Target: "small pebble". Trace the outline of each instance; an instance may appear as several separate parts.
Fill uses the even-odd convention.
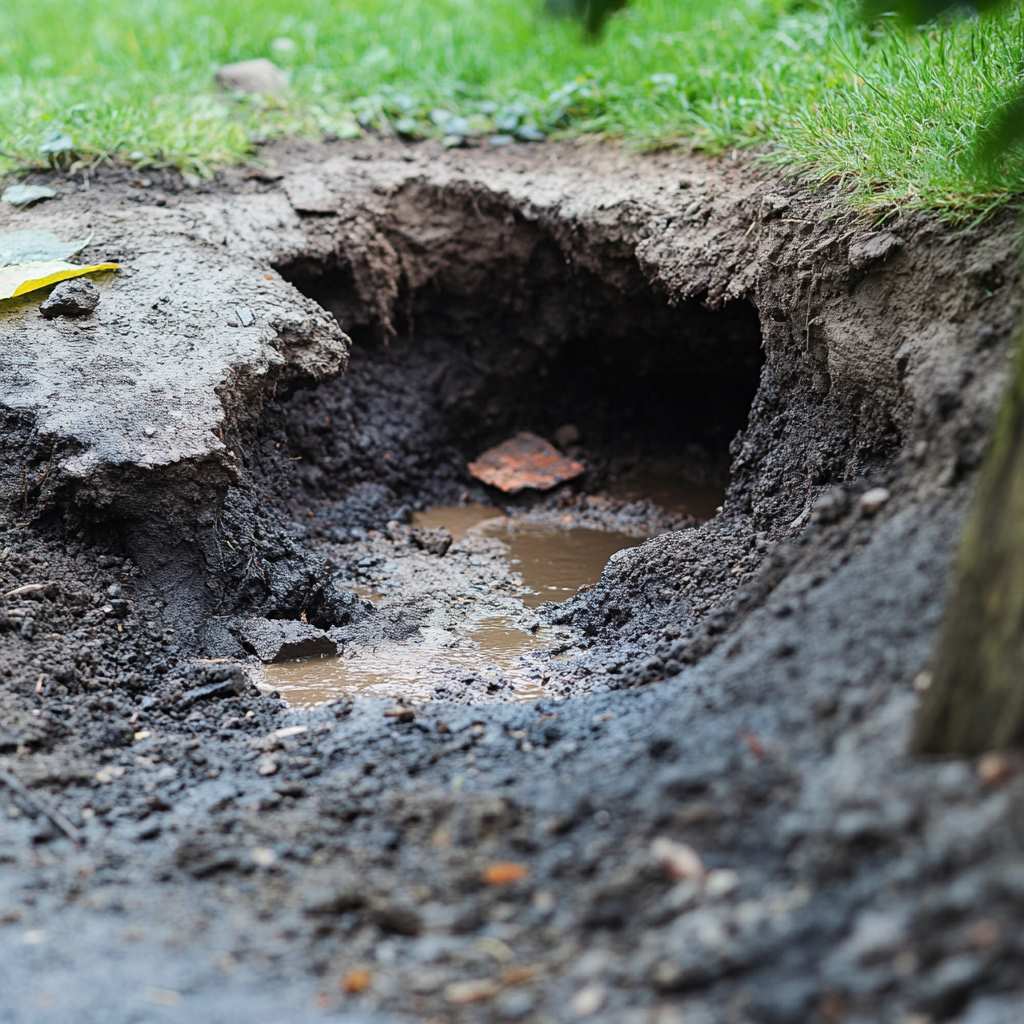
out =
[[[268,868],[274,865],[277,860],[277,854],[272,848],[266,847],[255,847],[250,850],[250,857],[252,861],[257,867]]]
[[[699,880],[704,878],[705,870],[699,855],[689,846],[664,837],[659,837],[654,840],[651,846],[651,854],[656,863],[662,868],[668,877],[674,880]]]
[[[573,998],[571,1004],[572,1011],[576,1016],[581,1018],[590,1016],[598,1012],[604,1005],[607,993],[603,985],[596,983],[586,986],[578,991]]]
[[[863,514],[868,516],[872,516],[879,512],[889,500],[891,496],[890,492],[887,488],[881,487],[877,487],[869,490],[862,495],[860,499],[860,508]]]
[[[48,298],[40,305],[40,313],[45,318],[53,318],[58,316],[77,317],[88,315],[94,311],[100,300],[100,293],[95,284],[82,278],[77,278],[58,283],[53,289]]]
[[[254,94],[279,95],[287,91],[289,82],[287,74],[265,57],[222,65],[216,72],[215,79],[222,88],[231,91]]]
[[[713,898],[722,898],[730,895],[738,889],[740,884],[740,877],[735,871],[728,869],[718,869],[710,872],[707,877],[706,884],[706,893]]]
[[[977,766],[977,773],[979,778],[984,785],[991,787],[1002,785],[1014,774],[1015,767],[1009,755],[997,752],[993,752],[983,755],[980,759]]]
[[[564,449],[569,446],[578,444],[580,440],[580,432],[577,426],[573,424],[564,424],[555,431],[553,438],[555,443],[560,449]]]
[[[813,504],[813,514],[816,521],[825,525],[834,523],[840,519],[847,509],[847,496],[845,491],[838,487],[832,487],[820,495]]]
[[[465,1005],[490,1000],[499,993],[500,988],[494,981],[487,979],[475,979],[455,982],[448,985],[445,990],[445,997],[448,1002],[455,1005]]]

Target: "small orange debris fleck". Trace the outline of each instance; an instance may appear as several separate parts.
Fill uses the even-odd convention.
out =
[[[525,879],[529,873],[529,869],[523,864],[512,862],[497,862],[487,867],[483,873],[484,880],[488,885],[499,886],[508,885]]]
[[[473,477],[506,493],[513,494],[525,489],[547,490],[580,476],[586,470],[584,464],[561,455],[555,447],[541,437],[528,432],[523,432],[484,452],[475,461],[468,463],[468,471]]]
[[[1001,936],[1001,930],[998,922],[991,919],[980,919],[967,928],[966,936],[971,946],[979,950],[988,950],[997,945]]]
[[[744,742],[751,754],[758,760],[764,760],[767,755],[767,752],[759,737],[753,733],[746,733],[743,737]]]
[[[341,987],[346,994],[353,995],[359,994],[365,992],[370,986],[372,979],[371,972],[365,968],[356,968],[349,971],[342,980]]]

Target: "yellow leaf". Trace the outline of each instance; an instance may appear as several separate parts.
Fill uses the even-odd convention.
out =
[[[61,281],[97,272],[118,270],[120,265],[110,262],[82,266],[60,261],[38,261],[9,266],[0,267],[0,300],[16,297],[57,283]]]

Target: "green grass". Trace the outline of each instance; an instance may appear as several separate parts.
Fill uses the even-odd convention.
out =
[[[803,0],[640,0],[613,20],[600,43],[587,44],[576,25],[544,17],[538,0],[206,0],[33,0],[0,9],[0,172],[36,166],[48,159],[90,161],[114,158],[144,165],[165,164],[200,173],[247,157],[256,141],[289,134],[351,136],[367,130],[409,135],[600,134],[648,146],[681,143],[712,152],[753,145],[815,180],[844,182],[854,201],[878,207],[900,204],[968,215],[1024,194],[1024,160],[1010,160],[996,182],[981,188],[970,158],[973,135],[1020,76],[1024,21],[1019,8],[910,35],[885,22],[868,29],[849,6]],[[211,84],[219,63],[268,56],[291,72],[292,91],[281,101],[224,96]],[[40,147],[53,138],[72,150],[49,158]]]

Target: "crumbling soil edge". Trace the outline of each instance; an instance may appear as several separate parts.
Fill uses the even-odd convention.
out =
[[[193,368],[160,384],[172,404],[180,393],[216,412],[197,423],[207,440],[181,442],[179,428],[150,438],[152,408],[135,400],[127,415],[98,429],[72,412],[83,400],[81,388],[43,395],[17,366],[4,404],[36,427],[5,432],[4,493],[40,515],[54,508],[130,524],[128,546],[140,561],[175,537],[180,555],[210,547],[211,515],[240,476],[238,447],[267,398],[300,383],[326,379],[344,369],[344,340],[331,320],[266,271],[271,267],[346,267],[354,287],[341,322],[390,334],[414,295],[434,288],[448,295],[486,295],[495,279],[508,290],[510,317],[530,285],[528,267],[539,247],[553,247],[569,265],[622,298],[652,288],[673,305],[695,299],[714,310],[736,301],[752,301],[760,315],[767,363],[750,426],[736,454],[729,508],[751,514],[756,530],[798,520],[823,485],[864,479],[898,455],[911,467],[916,488],[940,486],[963,475],[979,460],[1002,370],[1003,348],[1017,305],[1009,220],[957,235],[920,216],[874,231],[831,202],[758,172],[742,161],[727,165],[676,155],[635,160],[613,150],[554,147],[510,153],[441,154],[430,149],[367,144],[281,153],[276,172],[252,177],[238,172],[206,195],[159,196],[160,207],[141,205],[146,271],[112,283],[106,299],[140,309],[140,289],[162,273],[150,254],[189,229],[198,271],[210,278],[214,260],[232,267],[212,288],[187,274],[173,297],[156,288],[163,334],[205,315],[257,333],[261,340],[233,351],[222,327],[199,389]],[[104,190],[95,184],[47,211],[69,221],[88,220]],[[6,319],[26,347],[55,345],[28,305]],[[55,348],[94,391],[97,359],[79,360],[67,327]],[[192,565],[173,588],[201,602],[208,566]],[[95,347],[120,360],[126,342],[116,331],[99,331]],[[123,195],[103,207],[114,229],[134,213]],[[133,237],[126,233],[103,241],[131,266]],[[801,453],[766,468],[767,450]],[[143,351],[136,369],[142,379],[151,368]],[[138,324],[141,349],[149,321]]]

